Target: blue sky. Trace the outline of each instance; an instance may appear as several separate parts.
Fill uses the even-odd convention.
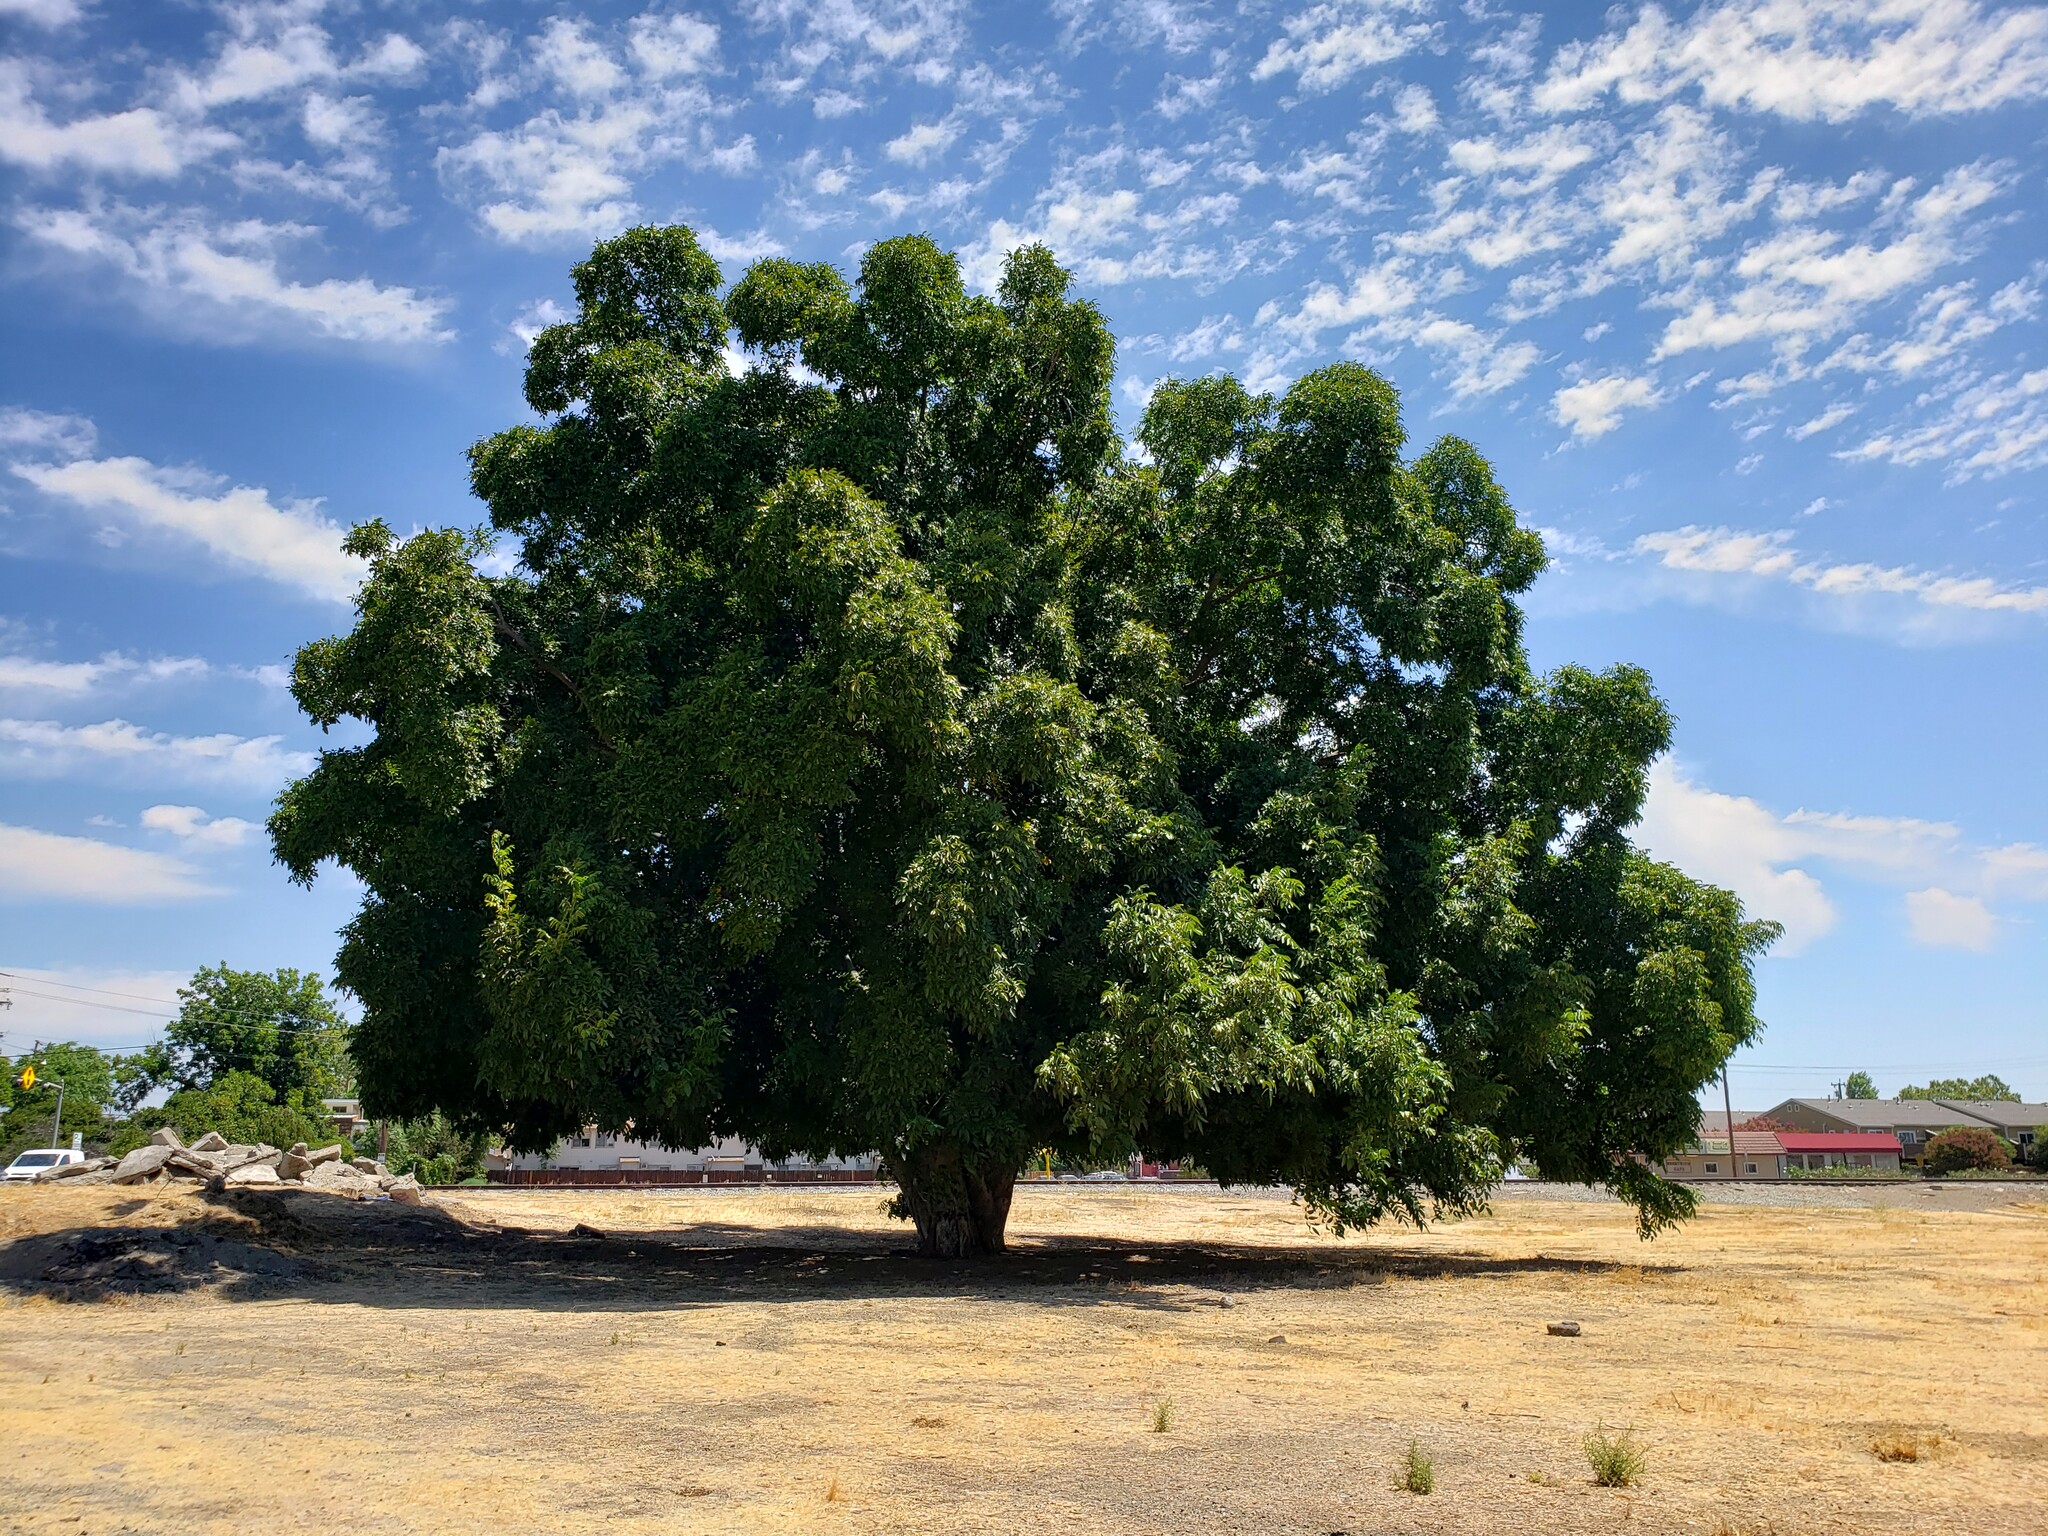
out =
[[[1128,426],[1159,378],[1227,369],[1266,389],[1340,356],[1372,361],[1400,385],[1416,442],[1452,431],[1478,442],[1556,558],[1531,600],[1536,660],[1647,664],[1679,719],[1641,838],[1788,929],[1759,972],[1768,1035],[1735,1068],[1737,1098],[1761,1106],[1867,1067],[1887,1090],[1913,1077],[1989,1070],[2048,1098],[2048,722],[2048,348],[2043,347],[2043,131],[2048,129],[2048,10],[1956,0],[1809,0],[1534,12],[1400,0],[1273,4],[748,0],[730,6],[0,1],[0,967],[17,973],[6,1047],[41,1035],[132,1043],[198,963],[327,968],[354,894],[341,877],[300,892],[270,864],[260,826],[271,797],[320,744],[281,686],[294,647],[348,623],[348,523],[471,524],[462,449],[516,419],[525,338],[563,311],[569,267],[594,240],[637,221],[688,221],[729,272],[762,253],[853,263],[872,240],[921,229],[955,249],[978,286],[1015,243],[1046,240],[1122,338],[1116,406]]]

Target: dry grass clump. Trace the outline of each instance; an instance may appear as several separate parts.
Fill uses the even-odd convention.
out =
[[[1871,1452],[1878,1460],[1888,1463],[1913,1463],[1933,1458],[1941,1450],[1944,1436],[1937,1434],[1918,1434],[1907,1432],[1890,1432],[1874,1437],[1870,1446]]]
[[[1175,1411],[1172,1399],[1168,1397],[1161,1399],[1155,1404],[1152,1415],[1151,1428],[1154,1433],[1168,1433],[1173,1427]]]
[[[1583,1448],[1597,1484],[1603,1487],[1619,1488],[1632,1486],[1640,1481],[1646,1469],[1646,1455],[1628,1428],[1610,1434],[1603,1422],[1584,1438]]]

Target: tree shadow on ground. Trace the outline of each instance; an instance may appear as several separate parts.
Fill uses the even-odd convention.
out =
[[[1218,1307],[1222,1298],[1258,1292],[1343,1288],[1402,1279],[1487,1279],[1543,1274],[1594,1276],[1624,1267],[1608,1261],[1490,1255],[1375,1244],[1271,1246],[1195,1240],[1141,1240],[1091,1236],[1023,1237],[1002,1257],[961,1261],[921,1259],[904,1234],[831,1226],[757,1226],[710,1220],[659,1230],[555,1232],[467,1222],[440,1207],[367,1202],[289,1190],[232,1191],[189,1202],[132,1201],[108,1208],[114,1223],[35,1234],[0,1244],[0,1288],[69,1302],[202,1289],[223,1299],[296,1298],[383,1307],[638,1311],[826,1298],[961,1297],[1063,1307],[1085,1306],[1179,1312]]]

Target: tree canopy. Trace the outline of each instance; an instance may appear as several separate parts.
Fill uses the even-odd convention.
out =
[[[1903,1099],[2003,1102],[2021,1102],[2021,1095],[1994,1073],[1971,1078],[1934,1079],[1924,1086],[1906,1085],[1897,1090],[1896,1098]]]
[[[469,464],[490,532],[353,530],[348,547],[370,561],[351,632],[302,649],[292,689],[312,720],[370,727],[282,794],[271,824],[276,854],[302,882],[337,860],[366,886],[336,968],[364,1008],[353,1051],[372,1113],[448,1116],[536,1150],[587,1123],[678,1146],[739,1134],[774,1156],[880,1151],[928,1253],[999,1249],[1014,1176],[1035,1149],[1100,1158],[1140,1145],[1236,1182],[1285,1183],[1335,1226],[1475,1208],[1508,1158],[1618,1190],[1650,1231],[1692,1208],[1645,1164],[1692,1141],[1699,1088],[1757,1028],[1750,965],[1775,930],[1627,841],[1671,721],[1640,669],[1531,671],[1518,603],[1546,559],[1476,448],[1450,436],[1410,458],[1394,387],[1354,363],[1315,371],[1274,400],[1223,376],[1162,383],[1127,450],[1110,416],[1111,333],[1044,248],[1017,250],[991,297],[966,292],[955,259],[920,236],[873,245],[852,283],[830,266],[758,261],[731,288],[686,228],[639,228],[602,244],[573,273],[578,313],[534,340],[525,391],[537,418],[476,443]],[[511,574],[478,569],[491,538],[512,540]],[[738,377],[721,360],[732,335],[753,361]]]
[[[272,973],[233,970],[224,964],[198,969],[189,985],[179,989],[180,1009],[161,1040],[137,1059],[135,1068],[154,1086],[167,1086],[175,1091],[204,1090],[230,1075],[243,1074],[267,1086],[271,1099],[314,1101],[348,1092],[354,1079],[348,1051],[348,1021],[339,1013],[318,975],[283,967]]]
[[[1854,1071],[1848,1075],[1845,1085],[1845,1097],[1854,1100],[1876,1100],[1879,1096],[1874,1080],[1868,1072]]]

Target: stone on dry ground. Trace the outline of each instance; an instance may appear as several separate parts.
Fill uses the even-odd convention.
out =
[[[160,1127],[151,1133],[150,1142],[155,1145],[170,1147],[175,1150],[182,1149],[184,1144],[177,1131],[169,1126]]]
[[[154,1144],[138,1148],[126,1155],[112,1171],[110,1182],[121,1184],[136,1183],[157,1173],[174,1154],[170,1146]]]

